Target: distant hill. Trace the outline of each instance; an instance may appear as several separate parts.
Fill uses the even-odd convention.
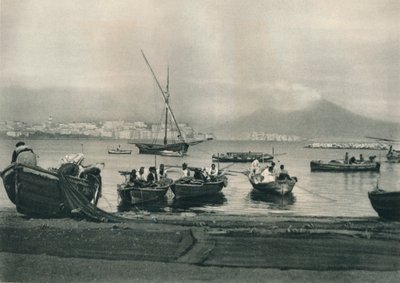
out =
[[[281,111],[267,107],[262,110],[258,110],[247,116],[241,117],[220,125],[214,131],[218,139],[243,139],[249,136],[252,131],[261,131],[265,132],[291,135],[295,135],[306,138],[363,138],[366,136],[372,136],[390,138],[395,138],[400,136],[400,124],[382,121],[369,118],[353,113],[333,103],[324,100],[320,100],[302,110],[289,112],[287,111]]]

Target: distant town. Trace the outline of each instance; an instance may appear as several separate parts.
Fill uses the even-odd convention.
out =
[[[72,138],[115,139],[128,140],[149,140],[160,139],[164,136],[165,129],[164,125],[148,123],[137,121],[132,122],[119,120],[117,121],[91,122],[67,122],[69,123],[56,122],[51,116],[46,120],[41,123],[31,124],[20,121],[0,121],[0,137],[13,139],[22,138],[40,139],[43,138],[61,138],[59,139]],[[297,136],[273,133],[259,132],[254,131],[247,134],[245,140],[270,141],[287,141],[291,142],[305,140]],[[216,139],[217,137],[211,132],[204,133],[195,131],[191,126],[185,123],[180,123],[179,126],[182,135],[185,139],[190,140]],[[179,135],[178,131],[168,126],[168,138],[172,140],[176,139]]]

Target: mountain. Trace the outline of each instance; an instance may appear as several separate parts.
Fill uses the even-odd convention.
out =
[[[255,131],[290,135],[294,135],[306,138],[365,138],[365,136],[372,136],[390,138],[395,138],[400,136],[400,124],[382,121],[365,117],[351,112],[331,102],[321,99],[304,109],[290,112],[277,110],[269,107],[256,111],[249,115],[238,118],[217,126],[214,132],[218,139],[244,139],[249,136],[251,132]]]

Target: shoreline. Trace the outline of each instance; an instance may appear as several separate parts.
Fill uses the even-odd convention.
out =
[[[12,257],[30,259],[36,259],[37,276],[44,276],[46,267],[40,263],[45,262],[54,257],[61,262],[73,262],[85,259],[96,262],[104,262],[115,267],[118,262],[132,262],[133,267],[139,262],[160,265],[167,265],[179,269],[184,265],[189,269],[195,269],[200,279],[208,269],[226,268],[230,270],[255,269],[264,270],[293,270],[337,273],[354,271],[379,273],[400,274],[400,222],[387,222],[374,217],[359,218],[341,217],[263,216],[239,216],[216,214],[205,214],[183,213],[179,215],[165,214],[123,214],[130,218],[120,223],[96,223],[66,218],[58,219],[39,219],[27,218],[12,209],[2,208],[0,216],[0,252],[5,272],[1,274],[0,279],[16,281],[23,280],[24,276],[10,272],[15,268],[30,268],[21,266],[5,258]],[[162,278],[150,272],[148,280]],[[115,280],[125,278],[118,272],[114,272]],[[181,281],[178,275],[172,281]]]

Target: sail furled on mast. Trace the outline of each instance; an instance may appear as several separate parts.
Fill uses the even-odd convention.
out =
[[[181,141],[181,142],[185,143],[182,133],[177,122],[174,114],[169,104],[169,81],[167,84],[167,91],[165,92],[161,86],[156,76],[147,59],[143,51],[141,49],[141,52],[145,61],[153,76],[154,80],[155,80],[164,100],[165,107],[167,112],[166,117],[166,122],[168,118],[167,115],[169,112],[174,123],[175,124],[179,134],[178,136]],[[164,142],[166,145],[166,135],[165,138]],[[169,71],[168,73],[168,82],[169,80]]]

